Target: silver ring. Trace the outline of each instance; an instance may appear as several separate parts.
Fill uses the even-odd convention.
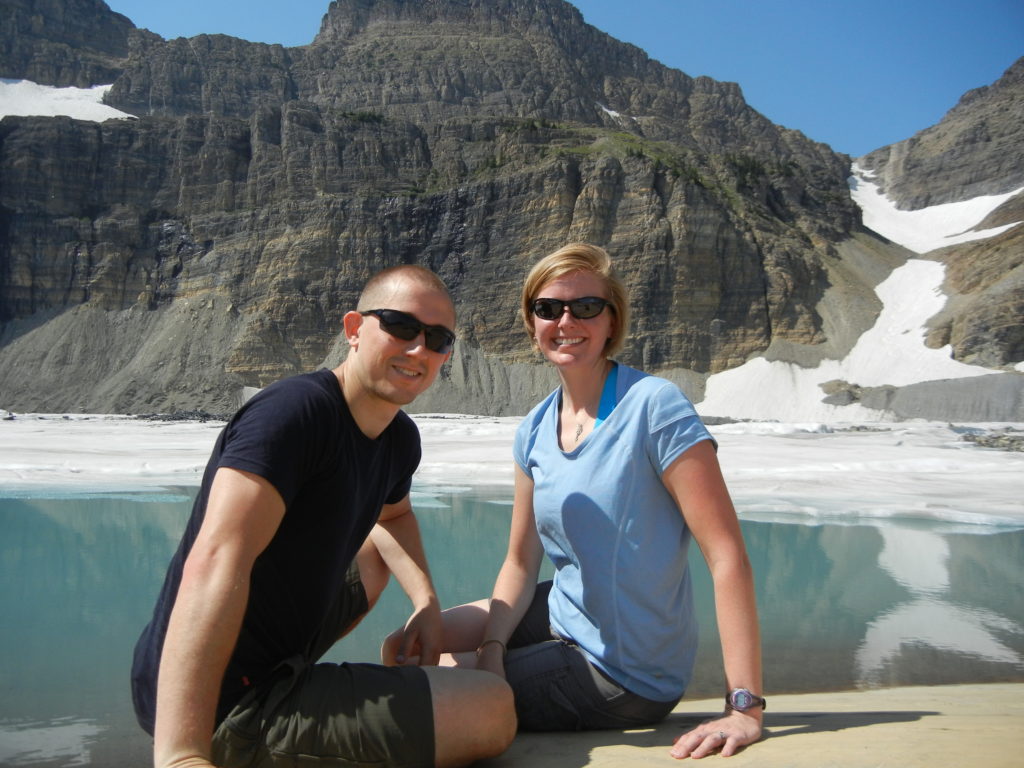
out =
[[[718,734],[719,738],[723,740],[727,740],[727,735],[724,731],[719,731]]]

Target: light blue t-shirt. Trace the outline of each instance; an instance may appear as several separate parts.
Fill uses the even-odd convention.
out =
[[[574,451],[562,452],[557,441],[561,389],[556,390],[530,412],[515,433],[514,460],[534,482],[534,513],[544,549],[556,568],[549,604],[552,627],[560,635],[573,640],[599,668],[624,687],[646,698],[662,701],[675,700],[684,692],[692,673],[698,637],[686,557],[691,536],[681,512],[660,479],[663,472],[681,454],[701,440],[713,440],[688,399],[674,383],[619,364],[615,409]]]

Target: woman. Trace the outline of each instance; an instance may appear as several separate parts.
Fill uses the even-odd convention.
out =
[[[725,669],[727,702],[725,714],[679,737],[671,750],[673,757],[700,757],[718,749],[725,756],[760,738],[762,717],[760,645],[752,573],[736,516],[717,462],[714,442],[685,396],[670,382],[613,362],[628,332],[629,310],[626,292],[603,248],[572,243],[540,260],[529,273],[522,294],[522,318],[534,345],[557,370],[562,385],[532,410],[519,427],[515,439],[515,492],[509,547],[490,599],[444,612],[446,663],[489,670],[506,678],[514,689],[520,728],[528,730],[567,730],[635,727],[661,721],[679,701],[692,674],[697,638],[687,561],[689,538],[695,537],[712,574]],[[384,663],[405,662],[397,634],[384,641]],[[543,554],[555,565],[554,581],[536,584]]]

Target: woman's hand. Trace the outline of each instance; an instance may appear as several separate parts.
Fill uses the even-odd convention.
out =
[[[165,764],[160,768],[216,768],[213,763],[206,759],[198,756],[183,758],[172,761]]]
[[[755,714],[742,713],[734,710],[720,718],[705,722],[677,739],[670,752],[671,756],[680,759],[688,757],[698,759],[717,751],[724,757],[732,756],[740,747],[756,742],[761,736],[762,727],[760,710]]]
[[[505,647],[503,643],[495,642],[488,642],[480,647],[477,652],[476,668],[480,670],[491,672],[505,680],[504,656],[505,652]]]

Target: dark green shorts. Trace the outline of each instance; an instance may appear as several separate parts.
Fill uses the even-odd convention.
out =
[[[247,694],[220,725],[214,736],[214,763],[225,768],[284,766],[295,768],[334,766],[433,766],[435,748],[432,704],[428,678],[420,667],[387,667],[370,664],[310,664],[298,656],[283,663],[272,676]],[[325,625],[325,638],[316,644],[328,647],[366,610],[365,592],[356,574],[355,588],[342,595]]]

